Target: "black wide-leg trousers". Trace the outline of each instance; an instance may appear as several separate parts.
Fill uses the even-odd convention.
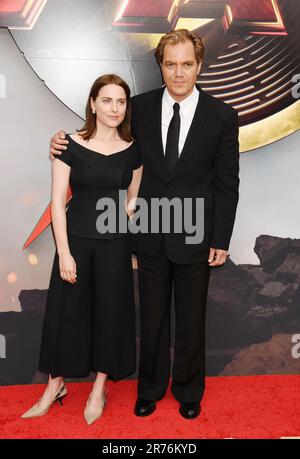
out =
[[[158,400],[163,397],[168,387],[170,374],[170,320],[172,287],[174,283],[175,317],[176,326],[173,370],[171,390],[175,398],[180,402],[200,402],[204,393],[205,383],[205,329],[206,307],[210,268],[207,261],[189,264],[182,264],[171,261],[166,254],[164,242],[162,242],[159,252],[154,256],[138,255],[140,298],[141,330],[140,361],[139,366],[138,397],[153,400]]]
[[[135,313],[130,238],[126,236],[112,240],[84,238],[69,234],[68,238],[70,251],[75,260],[77,267],[77,281],[74,285],[60,278],[59,265],[59,256],[55,253],[47,299],[42,334],[39,364],[39,370],[52,376],[79,377],[89,376],[90,371],[107,373],[113,380],[118,380],[134,372],[136,367],[136,346]]]

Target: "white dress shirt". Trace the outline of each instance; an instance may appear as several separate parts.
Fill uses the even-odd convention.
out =
[[[180,107],[180,124],[179,147],[179,157],[182,150],[189,130],[191,125],[198,102],[199,96],[199,92],[195,86],[194,87],[193,92],[185,99],[179,103]],[[171,96],[166,87],[163,94],[162,103],[162,118],[161,122],[163,147],[165,154],[167,135],[169,124],[172,118],[174,113],[173,106],[176,101]]]

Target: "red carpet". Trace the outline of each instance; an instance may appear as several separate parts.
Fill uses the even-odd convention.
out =
[[[69,392],[62,407],[56,403],[44,417],[30,419],[19,418],[41,395],[46,385],[42,384],[18,386],[0,386],[0,438],[57,438],[124,439],[129,438],[158,439],[183,438],[187,439],[204,438],[235,438],[240,439],[293,437],[300,436],[300,376],[281,375],[277,376],[208,377],[205,396],[202,402],[202,412],[200,417],[192,421],[186,420],[179,415],[177,403],[169,391],[163,400],[157,403],[157,410],[149,418],[137,418],[133,413],[136,391],[136,381],[108,382],[108,402],[102,417],[89,427],[84,421],[83,411],[92,383],[66,383]]]

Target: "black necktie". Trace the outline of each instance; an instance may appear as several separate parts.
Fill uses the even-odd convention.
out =
[[[165,156],[167,167],[170,175],[179,157],[179,144],[180,122],[180,118],[179,111],[180,107],[179,103],[174,103],[173,107],[174,113],[169,125],[168,130],[166,143]]]

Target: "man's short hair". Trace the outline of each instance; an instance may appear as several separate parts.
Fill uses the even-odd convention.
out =
[[[204,46],[202,40],[199,35],[195,32],[191,32],[186,29],[179,29],[177,30],[173,30],[165,34],[160,40],[155,52],[155,57],[158,63],[161,64],[163,60],[164,49],[167,44],[176,44],[182,42],[191,41],[194,47],[196,59],[198,63],[202,62],[204,57]]]

